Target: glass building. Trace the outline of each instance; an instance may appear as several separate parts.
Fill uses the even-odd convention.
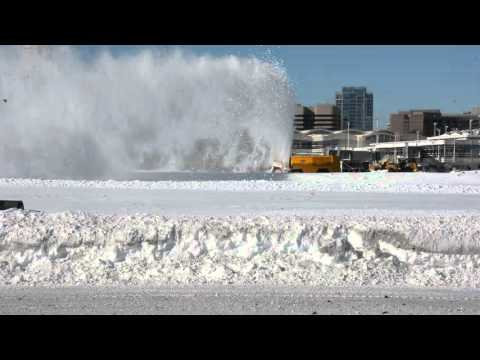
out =
[[[350,128],[360,130],[369,131],[373,129],[373,93],[368,93],[366,87],[343,87],[341,92],[336,92],[336,105],[340,112],[341,128],[345,130],[348,126],[346,122],[350,122]]]

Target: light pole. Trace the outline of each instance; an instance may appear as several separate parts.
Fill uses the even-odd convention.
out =
[[[470,139],[470,165],[473,169],[473,141],[474,140]],[[468,120],[468,136],[471,136],[472,134],[472,125],[473,119],[469,119],[471,120]]]
[[[418,158],[420,158],[420,152],[418,148],[419,134],[420,131],[418,129],[416,132],[417,137],[416,138],[416,149],[418,154]],[[408,154],[407,155],[408,157]]]
[[[446,138],[444,141],[444,162],[446,162]],[[444,132],[445,136],[447,133],[448,127],[449,126],[445,125],[445,134]]]
[[[396,165],[397,161],[397,143],[396,145],[397,139],[397,134],[395,134],[394,137],[395,142],[394,149],[394,162]]]
[[[349,133],[350,127],[350,123],[351,122],[347,121],[347,147],[349,150],[350,146],[350,140]]]
[[[470,145],[471,153],[471,157],[470,155],[471,159],[471,163],[470,161],[471,165],[471,166],[473,170],[473,139],[471,139],[471,147]]]
[[[456,147],[456,139],[454,136],[453,141],[453,154],[452,163],[455,163]]]
[[[440,160],[440,145],[438,142],[437,147],[437,152],[438,160]],[[439,129],[441,128],[437,129],[437,134],[434,135],[436,136],[440,136],[441,134],[441,129]]]

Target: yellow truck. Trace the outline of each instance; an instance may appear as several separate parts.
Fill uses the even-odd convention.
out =
[[[334,155],[309,155],[311,154],[303,155],[301,154],[291,155],[289,166],[291,172],[311,173],[328,172],[341,172],[340,161],[338,157]]]

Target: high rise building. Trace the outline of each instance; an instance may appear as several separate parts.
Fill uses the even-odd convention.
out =
[[[327,104],[320,104],[310,107],[306,107],[298,103],[297,105],[294,124],[296,130],[303,130],[322,129],[334,131],[340,129],[340,120],[339,113],[335,105]]]
[[[373,93],[368,93],[366,87],[343,87],[341,92],[336,92],[336,105],[340,113],[340,125],[342,129],[347,129],[347,121],[349,124],[351,129],[355,129],[368,131],[373,129]]]

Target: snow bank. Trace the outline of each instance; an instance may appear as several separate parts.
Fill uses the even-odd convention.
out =
[[[98,216],[85,213],[61,213],[49,214],[10,210],[0,213],[0,285],[131,285],[203,283],[313,285],[329,286],[358,285],[480,287],[480,232],[479,217],[473,215],[397,217],[389,216],[255,217],[196,217],[174,218],[146,215],[124,216]]]
[[[166,181],[117,181],[113,180],[99,181],[77,180],[52,180],[34,179],[0,178],[0,187],[36,187],[59,188],[107,189],[168,190],[235,191],[307,191],[330,192],[378,192],[409,193],[451,193],[480,194],[480,172],[472,171],[470,172],[442,173],[392,173],[384,172],[350,173],[312,174],[289,174],[285,180],[233,180],[221,181],[215,180],[199,181],[195,180],[189,181],[178,181],[174,180]]]

